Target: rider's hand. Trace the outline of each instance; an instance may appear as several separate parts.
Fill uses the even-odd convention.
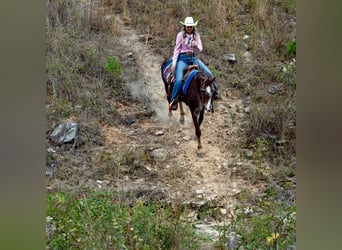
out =
[[[191,44],[192,47],[197,47],[197,43],[194,39]]]

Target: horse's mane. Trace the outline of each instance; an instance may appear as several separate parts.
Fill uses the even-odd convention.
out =
[[[207,78],[210,78],[211,76],[211,75],[204,71],[201,70],[197,72],[196,77],[201,80],[203,80]]]

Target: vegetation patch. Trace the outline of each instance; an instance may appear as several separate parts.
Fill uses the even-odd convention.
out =
[[[246,249],[290,249],[295,247],[296,235],[296,208],[291,201],[291,205],[280,198],[276,188],[267,188],[263,198],[253,204],[246,204],[235,208],[235,217],[233,221],[225,230],[226,240],[228,235],[233,232],[240,236],[239,246],[243,246]]]
[[[47,229],[47,243],[48,249],[198,249],[200,245],[200,240],[196,235],[193,226],[180,220],[182,214],[176,213],[170,206],[163,204],[152,204],[145,205],[141,202],[137,201],[133,204],[129,204],[128,201],[120,200],[120,195],[114,191],[88,190],[85,192],[79,193],[68,190],[52,193],[47,195],[47,206],[46,213],[49,223]]]

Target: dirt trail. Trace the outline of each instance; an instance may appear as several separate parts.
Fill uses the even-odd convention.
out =
[[[221,200],[220,206],[225,208],[228,215],[230,209],[234,207],[236,201],[233,195],[244,189],[248,189],[256,193],[258,188],[241,179],[230,174],[244,164],[249,164],[240,158],[239,145],[241,141],[242,130],[241,125],[244,120],[243,104],[239,98],[228,91],[221,90],[221,99],[215,102],[215,113],[206,113],[201,127],[202,133],[202,143],[205,153],[204,158],[199,158],[196,153],[197,143],[191,116],[188,108],[185,104],[185,124],[181,125],[178,121],[179,117],[179,110],[174,112],[170,120],[168,114],[168,108],[160,72],[160,66],[163,58],[152,53],[147,44],[141,41],[141,37],[137,35],[135,31],[125,25],[117,18],[117,23],[122,27],[121,34],[118,38],[119,43],[134,55],[139,65],[141,65],[140,72],[142,78],[137,82],[131,84],[132,95],[148,98],[150,107],[155,111],[155,116],[147,121],[139,124],[140,128],[146,131],[151,131],[151,140],[161,140],[168,153],[167,159],[158,171],[165,173],[164,182],[170,197],[184,201],[195,200],[199,198],[206,201],[213,200]],[[121,129],[113,128],[107,128],[107,140],[114,137],[124,143],[128,128]],[[162,135],[158,136],[153,135],[157,131],[162,131]]]

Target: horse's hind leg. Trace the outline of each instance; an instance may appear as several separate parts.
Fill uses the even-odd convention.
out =
[[[180,118],[179,122],[182,124],[184,124],[184,116],[185,114],[181,100],[179,103],[180,109]]]

